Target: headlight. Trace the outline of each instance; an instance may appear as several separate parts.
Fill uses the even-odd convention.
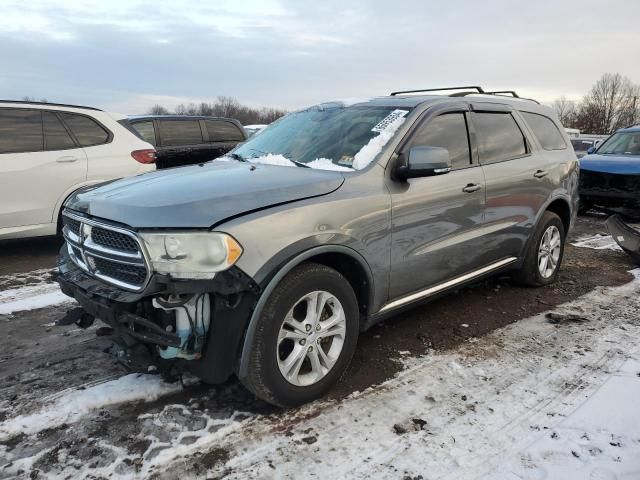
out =
[[[213,232],[184,232],[180,233],[144,233],[140,234],[145,243],[153,269],[158,273],[169,274],[174,278],[207,279],[213,278],[215,273],[228,269],[236,262],[243,252],[242,247],[230,236],[223,233]]]

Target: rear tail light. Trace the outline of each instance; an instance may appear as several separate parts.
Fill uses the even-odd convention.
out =
[[[144,149],[142,150],[131,151],[131,155],[134,159],[140,163],[145,164],[150,164],[155,163],[156,159],[156,151],[153,149]]]

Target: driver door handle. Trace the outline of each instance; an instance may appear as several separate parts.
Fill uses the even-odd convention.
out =
[[[57,164],[58,163],[72,163],[77,161],[78,159],[77,157],[73,156],[63,156],[56,159]]]
[[[463,192],[468,193],[472,193],[477,191],[481,189],[481,185],[479,184],[470,183],[462,189]]]
[[[534,173],[534,177],[538,178],[542,178],[546,176],[548,173],[548,171],[546,170],[538,170]]]

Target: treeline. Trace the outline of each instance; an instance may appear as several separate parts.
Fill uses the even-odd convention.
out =
[[[257,124],[268,124],[285,115],[287,111],[276,108],[254,108],[241,104],[235,97],[219,96],[215,102],[208,103],[204,102],[197,104],[193,103],[187,104],[180,104],[172,111],[161,105],[156,105],[151,108],[148,113],[154,115],[172,114],[179,115],[197,115],[223,117],[236,119],[244,125]]]
[[[572,101],[564,97],[558,99],[552,104],[561,122],[565,128],[575,128],[585,133],[598,134],[609,134],[619,128],[640,124],[640,85],[634,83],[626,77],[618,73],[605,73],[593,86],[581,101]]]

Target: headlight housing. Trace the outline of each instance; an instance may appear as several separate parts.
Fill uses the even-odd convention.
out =
[[[232,237],[226,234],[218,232],[170,232],[166,233],[141,233],[140,235],[144,241],[153,270],[159,273],[168,274],[175,278],[194,279],[210,279],[214,277],[215,273],[226,270],[234,264],[242,254],[243,250],[239,243]]]

